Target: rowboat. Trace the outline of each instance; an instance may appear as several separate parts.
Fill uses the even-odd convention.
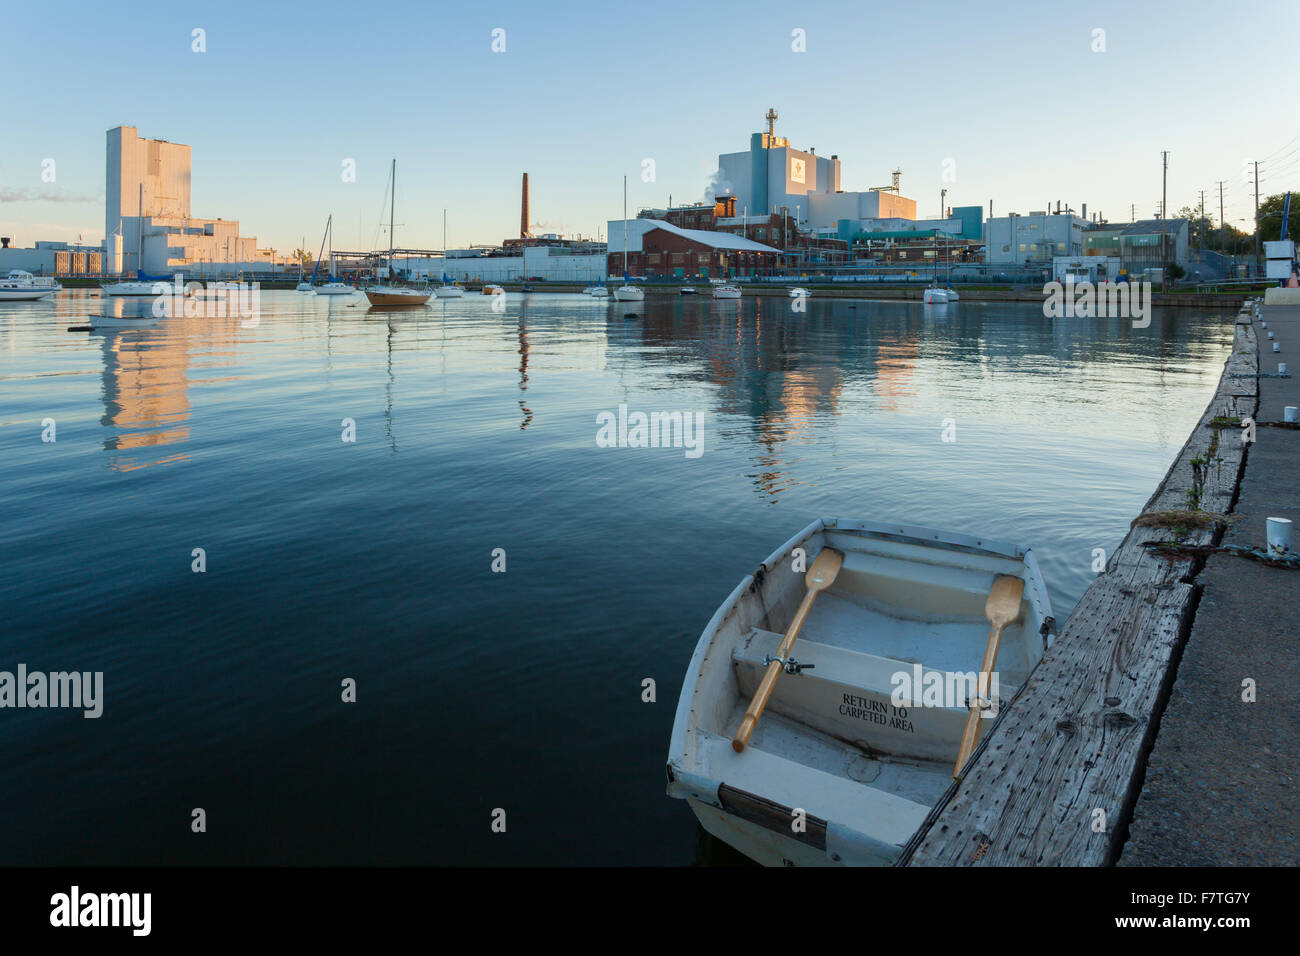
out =
[[[667,768],[669,796],[685,799],[707,832],[764,865],[890,865],[961,772],[983,728],[1035,668],[1055,631],[1050,600],[1031,550],[1008,543],[921,527],[822,517],[788,540],[737,586],[704,629],[687,670],[673,725]]]
[[[159,317],[151,313],[136,315],[111,316],[99,314],[92,314],[87,316],[87,324],[96,330],[109,329],[146,328],[156,325],[159,321]]]

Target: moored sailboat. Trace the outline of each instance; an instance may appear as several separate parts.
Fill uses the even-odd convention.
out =
[[[388,261],[388,282],[367,288],[364,292],[372,306],[394,307],[415,306],[426,304],[431,294],[428,290],[421,290],[394,284],[392,280],[393,270],[393,254],[394,244],[393,235],[395,208],[395,167],[396,163],[395,158],[392,162],[391,177],[392,190],[390,208],[390,247]]]

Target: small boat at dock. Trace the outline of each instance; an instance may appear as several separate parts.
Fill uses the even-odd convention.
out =
[[[696,291],[694,287],[685,286],[680,289],[679,294],[683,296],[692,295],[697,295]]]
[[[356,290],[348,284],[337,281],[332,281],[315,288],[317,295],[348,295],[353,294]]]
[[[728,284],[722,284],[714,287],[712,292],[713,298],[724,300],[739,300],[742,296],[742,291],[739,286]]]
[[[503,287],[499,285],[489,283],[484,285],[481,290],[483,295],[504,295],[505,291]]]
[[[705,627],[689,663],[675,715],[667,763],[668,795],[686,800],[707,832],[764,865],[891,865],[962,769],[975,746],[984,720],[1028,678],[1048,645],[1054,628],[1049,595],[1030,549],[963,533],[868,521],[822,518],[800,531],[740,582]],[[799,811],[806,815],[803,829],[791,827]],[[979,684],[982,672],[995,675],[986,687]]]
[[[947,304],[950,300],[947,290],[934,287],[924,289],[923,300],[925,304]]]

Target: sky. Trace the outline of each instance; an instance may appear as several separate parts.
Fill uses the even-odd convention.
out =
[[[921,218],[937,215],[944,186],[948,205],[993,205],[995,215],[1044,209],[1058,200],[1118,222],[1154,216],[1161,196],[1161,151],[1169,150],[1168,193],[1171,213],[1204,200],[1217,225],[1220,179],[1228,222],[1250,229],[1254,188],[1244,161],[1260,159],[1261,196],[1300,186],[1300,115],[1294,91],[1300,4],[1292,0],[1067,3],[929,0],[924,3],[604,2],[308,4],[139,2],[124,6],[77,1],[7,6],[0,50],[9,96],[0,141],[0,232],[25,247],[40,239],[97,241],[103,237],[105,131],[119,125],[193,147],[192,216],[240,220],[241,233],[282,251],[319,245],[327,215],[335,215],[335,249],[386,248],[380,224],[390,160],[397,158],[397,246],[441,249],[444,208],[449,248],[517,236],[521,172],[530,172],[533,231],[594,236],[622,214],[622,176],[628,176],[629,209],[701,200],[721,153],[745,150],[770,106],[778,110],[777,132],[799,148],[841,157],[843,190],[887,184],[896,166]],[[343,182],[343,161],[355,160],[356,182]],[[194,30],[203,30],[205,52],[194,52]]]

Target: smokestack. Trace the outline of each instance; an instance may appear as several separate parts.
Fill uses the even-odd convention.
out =
[[[0,248],[9,248],[9,246],[11,239],[10,237],[0,237]]]
[[[1082,213],[1081,218],[1087,220],[1088,217],[1087,212],[1087,204],[1083,203],[1081,206],[1081,211]]]
[[[527,239],[529,232],[529,190],[528,173],[524,171],[522,179],[522,189],[520,235],[520,239]]]

